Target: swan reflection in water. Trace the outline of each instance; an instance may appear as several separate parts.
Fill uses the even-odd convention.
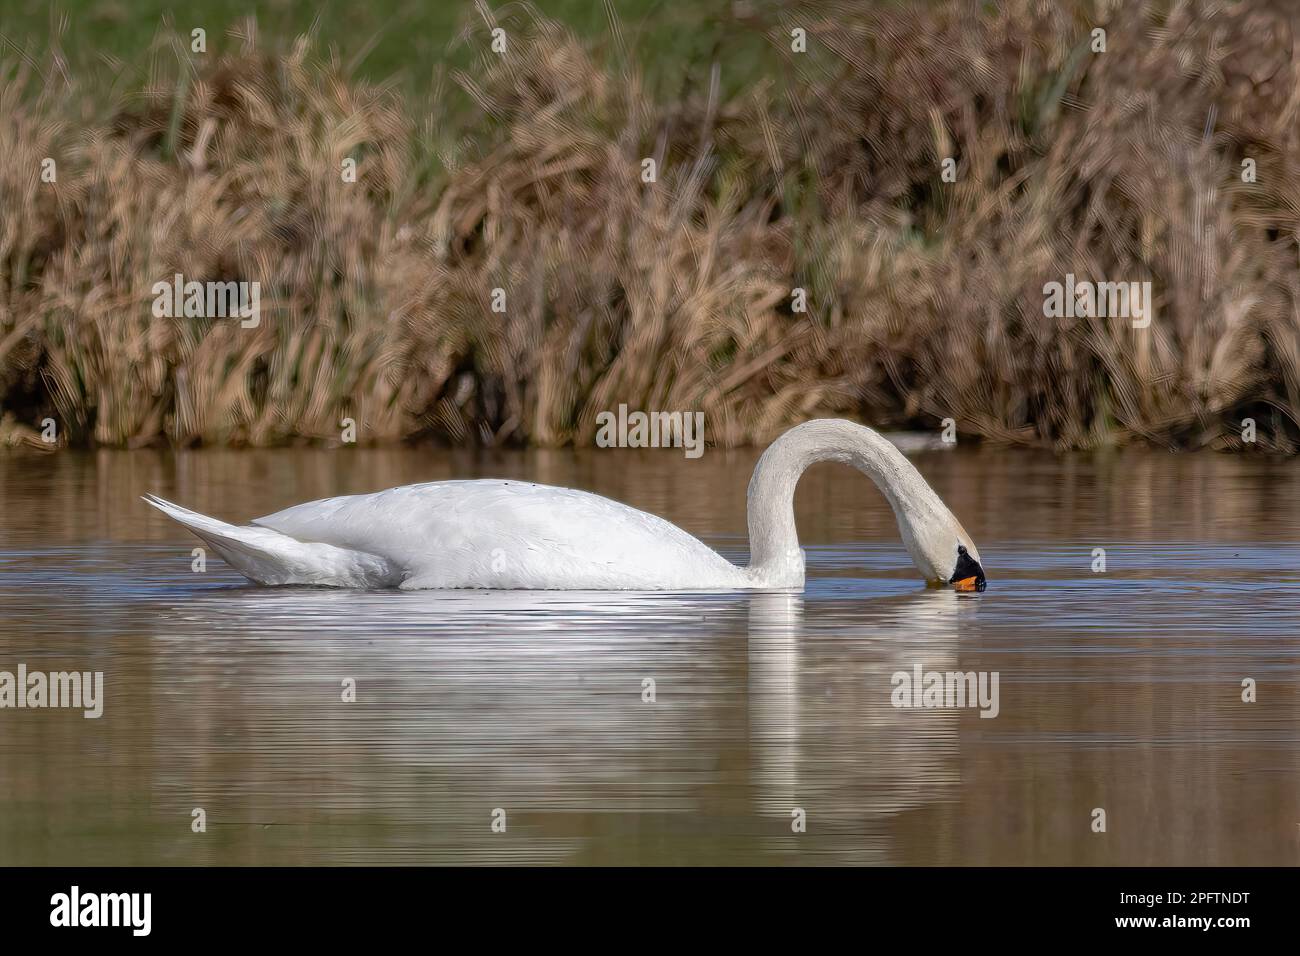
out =
[[[719,860],[808,853],[851,862],[889,861],[889,816],[948,800],[956,788],[957,724],[954,712],[896,709],[890,705],[891,674],[917,664],[947,670],[956,664],[959,623],[971,602],[946,589],[867,601],[809,600],[797,592],[707,594],[482,591],[378,592],[220,587],[189,594],[159,615],[153,638],[161,672],[186,676],[165,689],[153,714],[161,789],[181,799],[236,779],[232,817],[252,823],[330,822],[327,841],[314,849],[329,861],[670,862],[680,841],[690,841],[691,859],[713,843]],[[494,808],[506,810],[510,840],[495,840],[488,824]],[[807,833],[793,834],[791,812],[797,806],[807,813]],[[247,741],[237,756],[221,750],[232,734]],[[209,720],[232,711],[240,715],[235,729]],[[354,681],[355,703],[344,703],[348,680]]]
[[[872,601],[871,623],[861,622],[861,602],[821,602],[807,615],[803,596],[796,593],[754,595],[749,602],[749,695],[750,735],[756,811],[785,821],[766,843],[768,850],[785,853],[818,852],[842,862],[893,862],[887,832],[892,815],[954,800],[959,779],[957,711],[896,708],[891,704],[892,674],[921,665],[927,670],[955,670],[958,657],[958,621],[975,606],[952,591],[929,591]],[[806,834],[793,832],[795,807],[803,811]]]

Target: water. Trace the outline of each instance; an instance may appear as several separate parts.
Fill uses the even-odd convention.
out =
[[[65,453],[0,458],[0,669],[103,671],[105,715],[89,721],[76,710],[0,710],[0,864],[681,863],[1029,864],[1295,864],[1300,857],[1300,462],[1134,452],[1096,458],[991,450],[919,453],[915,460],[978,542],[991,584],[981,596],[924,590],[910,566],[888,509],[867,479],[839,465],[814,467],[800,485],[795,505],[810,576],[803,594],[369,593],[251,587],[214,557],[204,574],[191,572],[193,538],[136,498],[149,491],[234,522],[317,497],[450,477],[509,477],[592,489],[670,518],[735,559],[745,558],[744,491],[756,455],[710,451],[694,462],[673,451],[480,453],[404,449]],[[1000,714],[891,707],[892,673],[924,669],[998,672]],[[1242,679],[1257,681],[1257,702],[1242,702]],[[1106,810],[1106,833],[1093,833],[1093,808]],[[1105,548],[1106,574],[1092,573],[1095,548]],[[806,833],[791,832],[795,807],[806,815]],[[207,832],[192,832],[195,809],[204,810]],[[492,832],[495,809],[505,811],[505,833]],[[356,702],[343,702],[345,680],[355,680]]]

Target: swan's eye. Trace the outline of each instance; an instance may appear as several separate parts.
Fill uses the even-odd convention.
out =
[[[965,546],[959,544],[957,551],[958,555],[967,555],[967,550]]]

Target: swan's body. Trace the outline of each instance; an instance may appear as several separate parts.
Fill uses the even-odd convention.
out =
[[[673,524],[655,516],[588,492],[515,481],[455,480],[404,486],[376,493],[332,498],[302,504],[253,521],[258,536],[253,549],[243,547],[231,563],[257,582],[281,584],[336,584],[358,587],[628,590],[732,589],[750,587],[743,571]],[[285,554],[286,560],[257,551],[292,542],[305,550],[301,555]],[[202,527],[187,525],[224,555],[230,545],[205,535]],[[174,504],[162,509],[185,524],[191,513],[177,515]]]
[[[524,482],[495,480],[447,481],[405,486],[371,494],[337,497],[297,505],[238,528],[151,496],[146,500],[195,533],[238,570],[256,583],[416,589],[710,590],[799,588],[804,583],[804,564],[794,528],[793,491],[800,474],[815,461],[838,460],[855,466],[874,479],[895,511],[906,547],[928,582],[939,583],[984,583],[975,546],[923,478],[893,445],[870,429],[844,421],[818,420],[791,429],[766,450],[749,485],[750,565],[736,567],[697,539],[663,519],[591,493]]]

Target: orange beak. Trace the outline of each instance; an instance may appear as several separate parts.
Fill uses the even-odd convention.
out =
[[[977,576],[972,576],[952,582],[954,589],[961,592],[974,592],[978,590],[977,581]]]

